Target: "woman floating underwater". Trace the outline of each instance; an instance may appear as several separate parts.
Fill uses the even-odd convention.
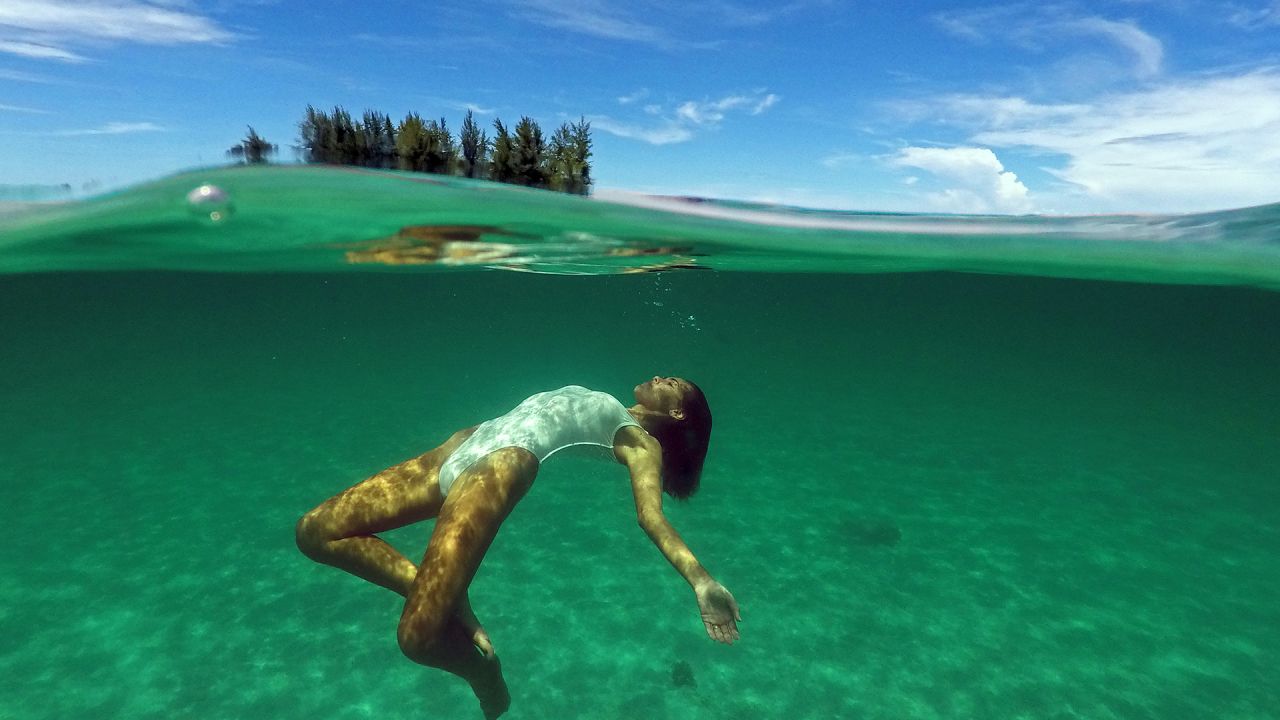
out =
[[[629,469],[638,521],[648,536],[693,589],[708,636],[728,644],[738,639],[739,610],[733,595],[704,569],[662,513],[662,492],[684,500],[697,490],[710,436],[711,413],[700,388],[681,378],[656,377],[633,390],[637,404],[628,409],[610,395],[574,385],[533,395],[505,415],[457,432],[439,447],[376,474],[309,511],[297,524],[297,545],[308,557],[392,590],[407,598],[397,631],[400,648],[413,661],[447,671],[469,682],[487,719],[496,718],[506,711],[511,701],[492,642],[470,607],[467,590],[501,523],[530,488],[541,463],[554,452],[574,444],[609,447],[615,460]],[[436,523],[420,566],[415,565],[375,534],[435,517]]]

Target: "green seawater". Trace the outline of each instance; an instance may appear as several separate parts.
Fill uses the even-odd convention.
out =
[[[956,218],[838,213],[686,201],[678,213],[453,180],[316,168],[205,170],[88,201],[10,210],[0,221],[0,718],[480,718],[474,697],[459,679],[406,661],[395,643],[400,597],[301,556],[293,541],[297,517],[329,496],[543,390],[578,383],[627,399],[631,386],[656,374],[686,375],[707,391],[716,423],[701,490],[687,503],[666,501],[667,515],[699,558],[742,604],[741,641],[725,647],[706,638],[692,594],[636,525],[625,468],[570,456],[551,458],[499,534],[470,590],[474,608],[493,636],[513,697],[509,718],[728,720],[771,718],[1259,719],[1280,717],[1280,331],[1280,211],[1276,206],[1201,216],[1126,218]],[[437,264],[418,264],[423,241],[404,226],[460,226]],[[430,523],[388,532],[389,541],[417,561]],[[225,190],[225,203],[190,203],[185,194],[206,182]]]

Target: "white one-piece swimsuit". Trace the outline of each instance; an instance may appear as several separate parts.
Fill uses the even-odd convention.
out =
[[[528,449],[540,462],[560,450],[574,445],[594,445],[612,449],[616,432],[627,425],[639,426],[621,403],[611,395],[574,385],[555,390],[534,394],[506,414],[482,423],[444,462],[439,473],[439,484],[442,495],[447,495],[455,480],[473,464],[494,451],[509,447]]]

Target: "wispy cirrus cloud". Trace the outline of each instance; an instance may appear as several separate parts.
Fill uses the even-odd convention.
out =
[[[659,125],[646,126],[614,119],[608,116],[594,116],[589,119],[592,127],[619,137],[638,140],[654,145],[663,145],[684,142],[693,138],[694,134],[690,128],[669,120]]]
[[[41,84],[60,84],[60,81],[44,76],[24,72],[5,69],[0,69],[0,80],[5,80]]]
[[[1227,17],[1227,21],[1231,24],[1247,30],[1260,30],[1271,27],[1280,26],[1280,0],[1274,0],[1262,6],[1245,7],[1235,6]]]
[[[6,0],[0,4],[0,52],[32,58],[81,63],[88,59],[71,49],[85,43],[119,42],[168,45],[190,43],[217,43],[230,41],[234,36],[209,18],[182,9],[173,3],[142,0]]]
[[[758,115],[774,105],[779,99],[777,95],[771,94],[753,96],[732,95],[717,100],[689,101],[680,104],[676,109],[676,115],[679,119],[695,125],[714,125],[722,121],[726,113],[733,110],[745,110],[752,115]]]
[[[1134,59],[1134,72],[1140,79],[1157,75],[1162,69],[1164,51],[1162,42],[1131,22],[1110,20],[1098,17],[1086,17],[1076,19],[1064,20],[1058,25],[1063,31],[1095,36],[1108,40],[1130,52]]]
[[[794,16],[806,10],[816,7],[830,5],[827,0],[797,0],[790,2],[773,2],[752,6],[727,0],[704,0],[683,6],[684,9],[699,16],[730,27],[756,27],[771,24],[788,17]]]
[[[525,0],[514,4],[511,13],[515,17],[546,26],[604,39],[619,40],[668,47],[678,44],[675,38],[658,26],[640,19],[624,4],[607,2],[603,0]]]
[[[693,3],[673,3],[666,0],[505,0],[511,17],[549,27],[597,38],[647,45],[664,50],[717,49],[729,44],[745,28],[758,28],[798,16],[810,9],[833,6],[835,0],[794,0],[787,2],[751,4],[729,0],[709,0]],[[708,39],[692,37],[688,31],[692,28],[696,34],[722,32],[723,38]]]
[[[1000,41],[1008,41],[1028,50],[1039,51],[1051,45],[1060,45],[1070,39],[1091,38],[1101,40],[1128,53],[1131,57],[1133,74],[1141,78],[1153,77],[1162,70],[1164,55],[1163,43],[1131,20],[1115,20],[1093,15],[1072,14],[1060,6],[1012,5],[939,13],[932,18],[937,25],[951,34],[969,41],[983,44]]]
[[[510,49],[502,39],[490,33],[475,30],[468,32],[402,35],[375,33],[365,31],[356,33],[351,36],[352,40],[377,46],[375,51],[384,51],[391,49],[416,53],[431,52],[445,52],[446,56],[465,57],[470,53],[481,51],[504,52]],[[458,70],[459,66],[455,64],[438,63],[433,66],[439,69]]]
[[[85,62],[87,58],[70,51],[50,45],[21,41],[4,40],[0,38],[0,53],[5,53],[33,59],[50,60],[77,63]]]
[[[423,98],[434,106],[441,106],[458,111],[469,111],[477,115],[490,115],[495,113],[496,109],[492,107],[486,107],[478,103],[454,98],[434,96],[428,95]]]
[[[80,136],[113,135],[153,132],[161,132],[167,130],[163,127],[150,122],[110,122],[94,128],[59,131],[50,134],[60,136]]]
[[[624,105],[635,103],[648,97],[650,91],[646,88],[643,88],[634,92],[617,98],[617,103]]]
[[[924,121],[940,121],[971,129],[978,125],[989,128],[1002,128],[1015,123],[1019,124],[1051,119],[1073,114],[1087,113],[1092,106],[1086,103],[1038,103],[1016,96],[976,95],[968,94],[948,94],[929,98],[885,101],[881,105],[895,121],[917,122]]]
[[[1062,184],[1055,192],[1037,191],[1039,197],[1053,194],[1060,211],[1083,203],[1090,208],[1181,212],[1276,202],[1280,197],[1280,69],[1269,68],[1242,74],[1207,76],[1171,81],[1134,91],[1101,95],[1085,103],[1041,104],[1014,97],[970,95],[941,96],[933,100],[934,120],[968,133],[967,143],[1042,157],[1043,169]]]
[[[621,137],[640,140],[655,145],[669,144],[687,141],[694,138],[697,130],[718,127],[728,114],[735,112],[758,115],[773,107],[780,99],[778,95],[761,90],[748,94],[734,94],[716,99],[691,100],[678,103],[670,110],[659,104],[646,105],[643,109],[644,113],[658,118],[657,122],[642,123],[621,121],[605,115],[590,117],[593,127]],[[628,105],[635,101],[631,97],[619,98],[619,104]]]
[[[7,112],[14,112],[28,114],[51,114],[50,111],[40,109],[4,104],[0,104],[0,111]]]

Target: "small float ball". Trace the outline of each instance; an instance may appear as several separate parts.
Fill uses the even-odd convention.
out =
[[[186,196],[187,205],[190,212],[200,218],[215,224],[225,221],[233,211],[233,207],[229,194],[220,187],[210,184],[202,184],[189,192]]]

